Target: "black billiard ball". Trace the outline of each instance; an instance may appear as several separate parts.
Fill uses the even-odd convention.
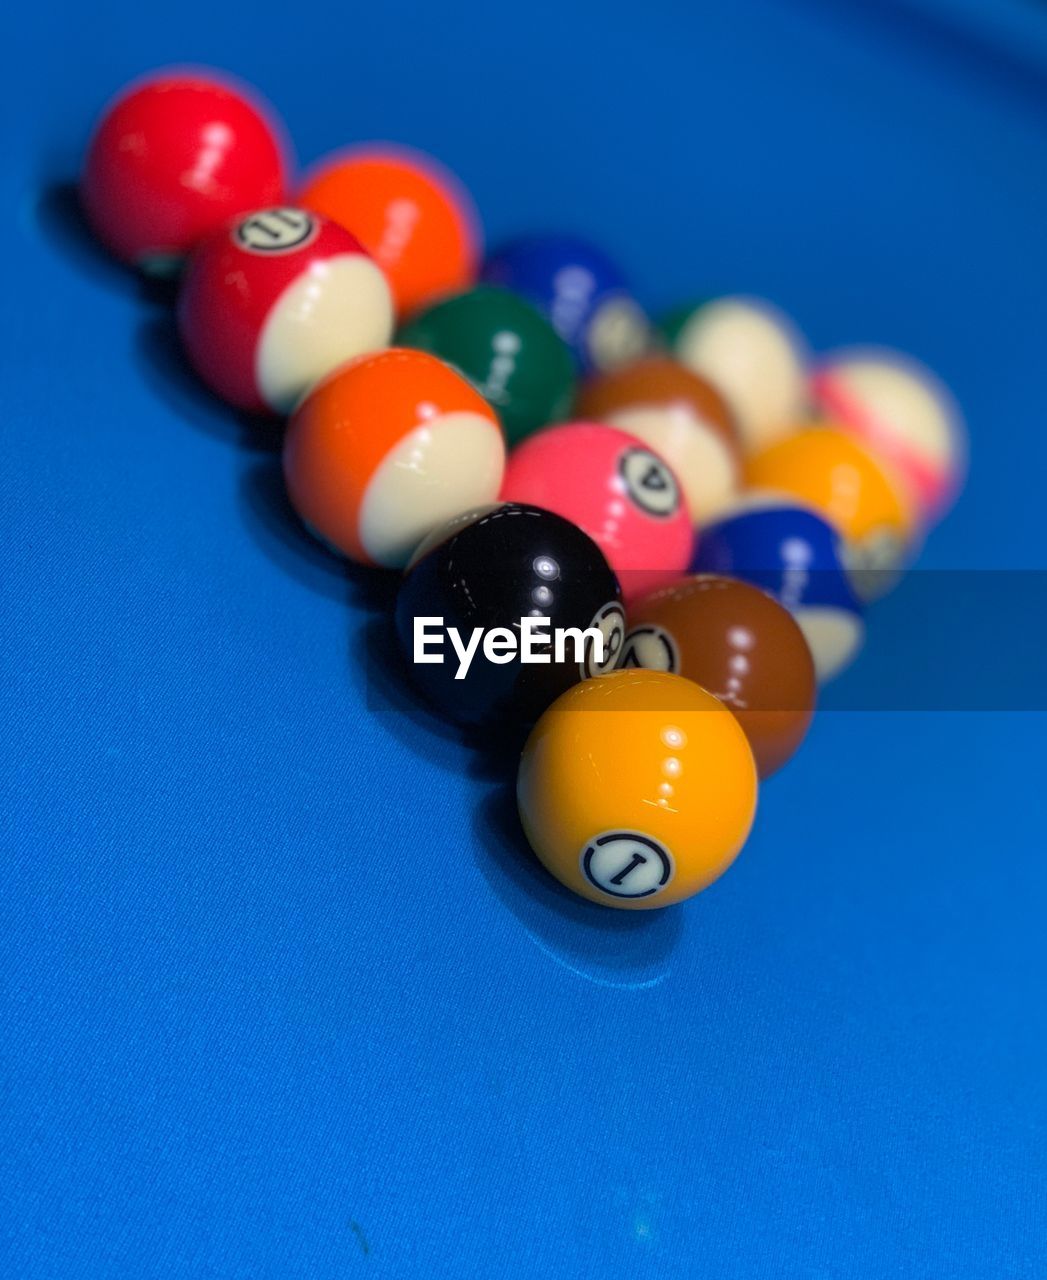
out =
[[[625,621],[619,582],[595,542],[572,522],[540,508],[515,503],[505,503],[464,513],[431,533],[416,551],[402,582],[396,607],[396,628],[411,674],[423,693],[444,716],[463,726],[489,730],[532,724],[555,698],[578,680],[616,668],[621,653]],[[582,632],[596,627],[603,638],[603,662],[591,636],[579,646],[567,629]],[[532,656],[545,659],[525,662],[522,651],[526,635]]]

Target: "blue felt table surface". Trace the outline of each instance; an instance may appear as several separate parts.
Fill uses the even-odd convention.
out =
[[[766,787],[752,844],[721,883],[680,910],[625,917],[572,900],[536,869],[516,831],[501,772],[418,712],[387,675],[383,601],[302,536],[283,503],[274,435],[253,435],[184,376],[164,309],[83,242],[66,196],[93,116],[111,90],[147,66],[187,59],[228,66],[260,86],[284,113],[304,162],[358,137],[408,141],[442,156],[474,191],[492,238],[547,225],[598,234],[656,308],[698,291],[766,293],[795,315],[816,347],[873,339],[914,351],[952,383],[972,423],[972,473],[963,501],[926,547],[925,566],[1047,568],[1045,298],[1047,291],[1047,12],[1006,0],[1000,41],[978,45],[967,0],[955,32],[935,27],[945,7],[771,0],[361,6],[188,1],[175,9],[29,4],[8,15],[0,80],[0,218],[4,231],[0,662],[0,1276],[16,1278],[533,1278],[1043,1277],[1047,1273],[1044,716],[1031,713],[825,712],[798,760]],[[990,630],[969,681],[986,681],[1009,641]],[[902,624],[869,641],[921,646]],[[1028,625],[1043,627],[1043,601],[1029,600]]]

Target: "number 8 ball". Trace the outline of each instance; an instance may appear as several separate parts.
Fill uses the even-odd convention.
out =
[[[532,724],[553,700],[579,680],[614,668],[620,659],[626,625],[619,584],[597,545],[578,527],[550,511],[518,503],[504,503],[464,513],[435,531],[421,544],[406,572],[397,601],[396,628],[412,677],[437,710],[455,723],[487,732]],[[597,663],[591,645],[580,663],[569,641],[561,661],[522,663],[518,653],[495,663],[485,658],[481,643],[463,679],[456,678],[460,662],[448,638],[443,645],[443,663],[414,662],[414,619],[440,617],[445,628],[455,627],[466,645],[475,628],[519,631],[523,617],[547,618],[550,636],[555,628],[599,629],[604,634],[604,663]]]

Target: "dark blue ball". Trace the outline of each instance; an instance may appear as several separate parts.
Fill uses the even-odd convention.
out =
[[[848,569],[845,544],[833,527],[809,509],[770,499],[766,504],[742,507],[701,530],[690,571],[730,576],[761,587],[792,612],[809,641],[819,679],[826,680],[849,664],[864,639],[863,605],[854,588]]]
[[[587,371],[613,367],[643,353],[650,344],[650,324],[633,297],[619,268],[604,252],[582,239],[564,235],[535,235],[510,242],[489,258],[482,273],[484,281],[505,287],[522,296],[546,316],[573,353],[580,368]]]

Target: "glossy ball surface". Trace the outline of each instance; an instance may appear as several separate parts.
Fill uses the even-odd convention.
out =
[[[89,144],[80,189],[85,214],[95,234],[117,258],[157,275],[175,274],[183,258],[201,239],[241,212],[278,203],[284,198],[288,166],[281,127],[270,108],[242,86],[216,73],[170,71],[156,74],[130,87],[105,109]]]
[[[727,296],[678,309],[663,319],[661,328],[674,356],[689,368],[710,380],[723,393],[735,416],[744,450],[751,452],[785,436],[806,409],[808,355],[806,344],[789,318],[763,299]]]
[[[348,151],[321,161],[298,196],[303,205],[327,215],[357,235],[382,268],[392,288],[398,315],[403,318],[440,297],[469,288],[476,281],[481,250],[480,221],[470,196],[454,176],[430,156],[405,148],[374,145]]]
[[[394,323],[391,297],[384,275],[354,236],[332,221],[296,207],[277,207],[257,211],[209,236],[192,254],[179,297],[177,322],[188,357],[202,379],[229,403],[246,410],[287,413],[311,385],[345,360],[388,344]]]
[[[693,550],[694,536],[680,488],[672,469],[639,438],[604,424],[578,422],[550,427],[531,436],[510,453],[502,488],[504,500],[532,504],[553,511],[578,525],[597,543],[619,580],[626,602],[685,572]]]
[[[538,721],[525,746],[518,773],[517,800],[522,826],[534,852],[555,877],[579,895],[612,908],[648,909],[676,903],[702,890],[726,870],[743,846],[752,825],[757,799],[757,775],[750,746],[735,716],[712,695],[689,680],[669,673],[630,669],[584,681],[560,697]]]
[[[714,695],[736,715],[749,741],[761,780],[773,774],[794,755],[807,734],[813,716],[817,687],[813,658],[803,633],[791,614],[764,591],[749,583],[714,575],[698,575],[658,590],[632,607],[622,666],[668,671],[692,680]]]
[[[670,464],[683,487],[692,519],[696,524],[713,517],[729,503],[739,488],[741,455],[734,418],[722,395],[706,380],[671,358],[652,356],[592,378],[583,386],[576,405],[579,416],[618,426],[643,440]]]
[[[482,286],[436,303],[415,317],[398,333],[397,344],[426,350],[447,361],[469,378],[496,410],[511,444],[540,427],[563,418],[569,409],[575,386],[575,366],[566,346],[547,321],[532,305],[509,291],[491,286]]]
[[[537,307],[550,321],[584,370],[607,369],[635,358],[647,348],[650,336],[648,320],[631,294],[620,268],[603,252],[580,238],[557,235],[525,237],[507,244],[489,258],[483,270],[483,279],[514,291]]]
[[[466,508],[495,500],[503,475],[505,451],[501,429],[490,407],[468,382],[442,362],[426,353],[393,348],[346,363],[315,387],[292,414],[285,441],[283,463],[289,498],[309,530],[337,551],[360,563],[395,568],[405,566],[414,550],[432,529]]]
[[[907,488],[924,524],[939,519],[954,499],[962,479],[966,457],[965,431],[960,412],[947,388],[925,366],[899,353],[877,349],[842,351],[824,359],[811,378],[812,401],[824,415],[888,461]]]
[[[785,494],[819,512],[841,533],[848,545],[846,555],[856,589],[868,600],[886,593],[910,553],[917,533],[912,506],[886,464],[846,432],[827,424],[808,426],[746,459],[745,480],[750,487]]]
[[[505,503],[458,517],[432,533],[419,548],[403,580],[396,607],[396,626],[410,674],[439,713],[459,725],[492,730],[532,723],[558,695],[584,677],[618,665],[625,628],[619,585],[597,545],[581,529],[555,514],[524,504]],[[449,643],[445,642],[445,661],[439,665],[414,662],[414,626],[416,617],[441,617],[445,627],[455,627],[466,642],[475,628],[503,628],[518,635],[523,617],[548,618],[550,628],[599,628],[605,637],[604,663],[598,663],[591,647],[580,662],[572,646],[565,649],[560,662],[523,663],[518,656],[497,663],[477,654],[463,679],[456,679],[459,663]]]
[[[749,495],[735,509],[704,529],[691,565],[692,572],[718,574],[752,583],[772,595],[793,615],[805,636],[814,660],[817,679],[822,683],[842,671],[854,659],[864,639],[863,605],[854,589],[845,560],[845,544],[833,526],[816,512],[772,495]]]

